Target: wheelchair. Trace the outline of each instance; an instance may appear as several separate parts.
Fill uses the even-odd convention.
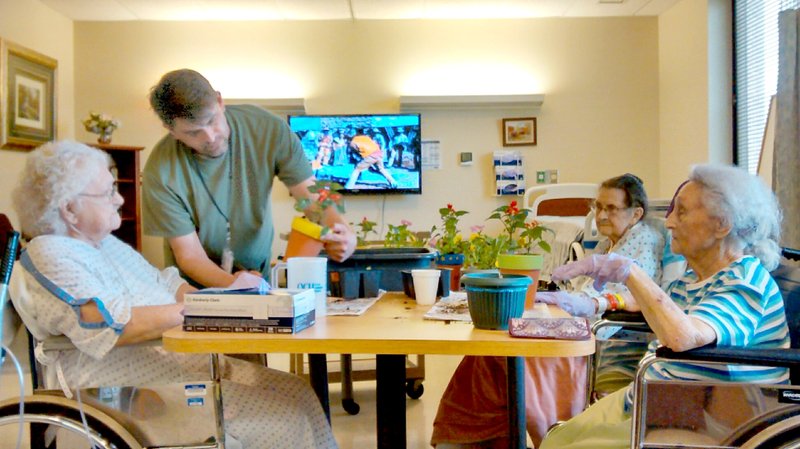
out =
[[[24,282],[16,283],[12,277],[9,290],[14,304],[13,308],[6,302],[3,312],[5,324],[24,322],[28,340],[31,380],[33,393],[22,398],[14,397],[0,401],[0,428],[7,439],[13,432],[13,441],[17,440],[17,426],[22,426],[27,436],[27,447],[23,438],[23,447],[38,448],[87,447],[109,449],[137,449],[148,448],[225,449],[218,355],[209,355],[209,378],[144,386],[113,385],[67,391],[43,389],[44,367],[38,364],[34,352],[34,346],[44,354],[76,348],[66,337],[51,337],[45,339],[42,332],[27,326],[35,322],[29,313],[32,308],[26,302]],[[14,258],[16,245],[0,244],[7,249],[1,272],[4,285],[8,285]],[[7,324],[4,328],[3,342],[10,342],[19,327]],[[7,354],[3,351],[0,361],[1,367]],[[156,341],[141,344],[161,344]]]
[[[800,303],[800,267],[783,263],[772,274],[780,289],[784,299],[791,340],[791,349],[757,350],[746,348],[705,347],[683,352],[675,352],[663,347],[642,359],[638,366],[634,382],[634,403],[632,411],[631,449],[691,448],[742,448],[753,449],[800,448],[800,348]],[[737,364],[790,368],[790,384],[785,385],[727,382],[646,380],[645,373],[653,364],[675,362],[714,364]],[[607,314],[595,324],[595,329],[614,327],[633,332],[647,332],[646,324],[635,320],[635,314]],[[791,260],[800,260],[800,251],[784,249],[784,258]],[[589,395],[592,395],[596,370],[589,362]],[[615,337],[625,338],[625,334],[616,334]]]

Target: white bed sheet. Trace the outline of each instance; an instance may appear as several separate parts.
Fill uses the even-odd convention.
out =
[[[535,220],[554,231],[554,233],[544,232],[545,240],[551,245],[551,253],[545,254],[543,266],[540,275],[540,280],[549,281],[553,269],[564,264],[569,260],[572,242],[576,242],[580,243],[582,240],[586,223],[586,216],[535,216]]]

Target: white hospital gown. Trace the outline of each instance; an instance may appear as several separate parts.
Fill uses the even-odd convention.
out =
[[[38,355],[40,362],[54,366],[57,358],[69,387],[132,386],[209,379],[208,356],[171,353],[158,346],[115,346],[119,335],[112,327],[88,328],[79,323],[77,310],[42,287],[30,273],[20,267],[13,275],[24,277],[34,310],[27,311],[36,321],[28,325],[38,340],[50,335],[66,335],[79,350],[62,351],[47,360]],[[103,240],[99,248],[69,237],[49,235],[37,237],[28,244],[26,250],[36,268],[47,278],[75,298],[98,298],[118,326],[128,322],[132,307],[175,303],[174,294],[184,282],[174,267],[160,271],[153,267],[136,251],[111,235]],[[307,384],[296,376],[230,358],[222,358],[222,388],[225,407],[225,431],[249,448],[336,448],[336,443],[318,400]],[[59,388],[55,369],[47,369],[46,388]]]

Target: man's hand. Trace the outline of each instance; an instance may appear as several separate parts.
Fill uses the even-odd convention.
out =
[[[535,298],[536,302],[540,302],[557,306],[571,315],[579,317],[589,317],[595,315],[597,310],[595,301],[586,295],[582,294],[572,294],[562,291],[557,291],[553,292],[537,292]]]
[[[342,223],[335,223],[330,228],[330,232],[321,237],[321,239],[325,245],[325,249],[329,257],[336,262],[340,262],[346,259],[352,255],[356,246],[356,235],[350,227]]]
[[[612,253],[605,255],[592,255],[578,261],[556,268],[551,275],[551,279],[556,282],[570,279],[579,275],[585,275],[595,279],[593,285],[596,290],[601,291],[607,282],[625,283],[630,273],[631,267],[634,263],[632,259]]]

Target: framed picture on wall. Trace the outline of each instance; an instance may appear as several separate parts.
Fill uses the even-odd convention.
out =
[[[6,40],[0,40],[0,108],[2,120],[0,127],[0,145],[4,148],[31,148],[55,139],[56,135],[56,83],[57,61],[49,57]]]
[[[528,146],[537,144],[536,117],[529,117],[527,118],[506,118],[502,119],[503,137],[503,146]]]

